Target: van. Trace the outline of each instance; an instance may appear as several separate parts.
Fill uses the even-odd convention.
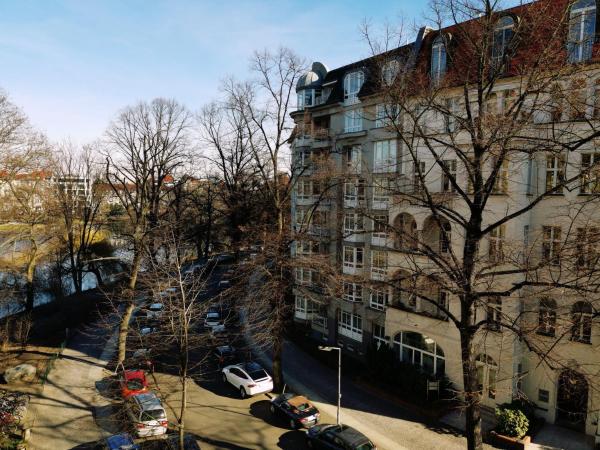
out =
[[[138,437],[143,437],[163,435],[167,432],[168,422],[166,412],[157,396],[153,393],[142,393],[130,396],[125,401],[125,408],[128,418],[132,423]]]

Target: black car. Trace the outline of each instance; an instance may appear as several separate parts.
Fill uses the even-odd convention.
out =
[[[376,450],[376,446],[364,435],[355,429],[345,425],[316,425],[308,430],[307,437],[307,444],[309,448],[316,449],[339,450]]]
[[[218,364],[219,368],[229,365],[235,364],[238,360],[235,348],[230,345],[223,345],[215,348],[213,354]]]
[[[320,414],[317,408],[305,397],[289,392],[280,395],[271,400],[270,410],[272,414],[280,416],[287,420],[292,429],[301,428],[309,428],[317,424],[319,420]]]

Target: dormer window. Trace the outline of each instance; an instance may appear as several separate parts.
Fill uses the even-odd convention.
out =
[[[395,60],[386,61],[383,65],[382,70],[382,81],[385,86],[389,86],[393,83],[396,78],[398,74],[400,69],[400,65],[399,61]]]
[[[447,58],[446,48],[443,36],[439,35],[432,43],[431,68],[431,78],[436,84],[443,77],[446,72],[446,68]]]
[[[315,89],[306,89],[297,93],[297,109],[300,110],[304,109],[305,107],[309,107],[315,105]]]
[[[346,75],[344,79],[344,101],[347,103],[354,103],[358,101],[358,94],[364,82],[364,73],[361,71],[354,71]]]
[[[514,19],[510,16],[505,16],[499,19],[494,30],[492,50],[492,61],[493,67],[497,70],[502,70],[507,54],[508,49],[514,34],[514,28],[515,24]]]
[[[582,62],[591,59],[592,53],[592,47],[595,33],[596,11],[595,0],[579,0],[572,5],[570,13],[569,30],[568,43],[567,45],[569,62],[574,63]]]

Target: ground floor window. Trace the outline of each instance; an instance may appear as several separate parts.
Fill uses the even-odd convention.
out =
[[[377,324],[373,323],[372,333],[373,339],[379,349],[380,344],[381,345],[385,345],[388,343],[387,342],[385,338],[385,327],[382,325]]]
[[[421,367],[425,373],[431,374],[442,375],[445,373],[445,356],[443,351],[433,339],[415,332],[400,332],[394,336],[394,346],[402,362],[404,362]]]
[[[362,341],[362,318],[360,315],[345,311],[340,311],[338,321],[338,332],[342,335],[358,341]]]

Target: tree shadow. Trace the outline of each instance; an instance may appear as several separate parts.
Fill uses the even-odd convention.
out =
[[[117,378],[113,376],[109,376],[95,382],[95,386],[98,393],[103,397],[110,400],[120,400],[121,398],[119,390],[119,386]]]
[[[112,404],[110,405],[99,406],[94,408],[94,418],[96,425],[103,430],[113,434],[115,434],[126,431],[131,431],[132,427],[128,427],[128,422],[126,414],[121,404]]]

